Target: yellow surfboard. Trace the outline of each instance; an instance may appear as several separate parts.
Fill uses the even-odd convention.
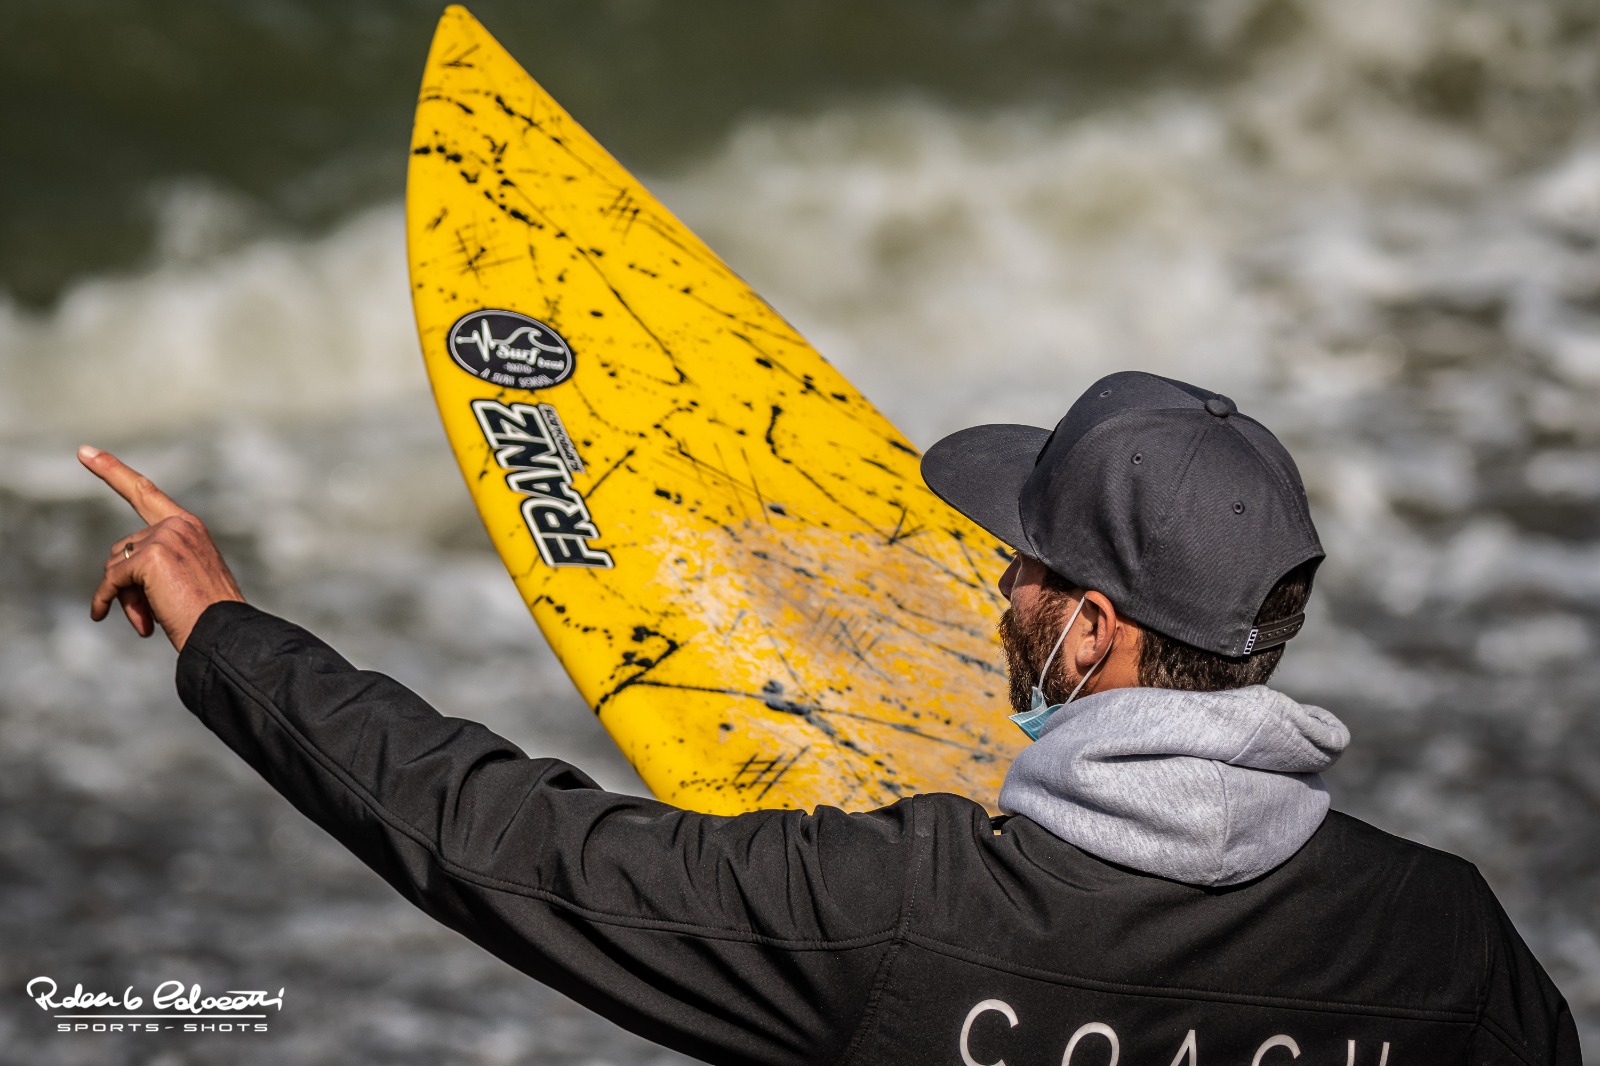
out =
[[[406,200],[410,273],[421,345],[446,432],[488,531],[540,628],[605,727],[657,797],[710,814],[823,803],[864,810],[920,791],[955,791],[992,805],[1008,762],[1025,740],[1011,723],[996,623],[1005,604],[994,586],[1008,553],[923,486],[918,453],[890,422],[596,142],[460,7],[449,7],[436,30],[416,111]]]

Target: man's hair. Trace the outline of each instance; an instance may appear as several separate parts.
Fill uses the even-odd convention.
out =
[[[1281,660],[1285,644],[1245,657],[1231,658],[1184,643],[1149,628],[1143,628],[1136,676],[1140,686],[1200,691],[1215,691],[1266,683]],[[1303,611],[1309,598],[1316,561],[1309,561],[1296,567],[1280,578],[1266,597],[1255,618],[1257,624],[1277,621]],[[1066,592],[1076,587],[1053,571],[1048,571],[1041,585],[1053,592]]]

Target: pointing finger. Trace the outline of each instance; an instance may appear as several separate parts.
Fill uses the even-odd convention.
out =
[[[126,500],[144,522],[152,524],[187,512],[168,497],[146,477],[125,464],[108,452],[85,445],[77,450],[80,462]]]

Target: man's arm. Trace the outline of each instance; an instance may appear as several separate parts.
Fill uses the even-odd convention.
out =
[[[697,815],[661,803],[603,792],[582,772],[558,760],[533,758],[480,724],[441,715],[404,686],[381,674],[357,670],[309,632],[246,605],[202,524],[106,452],[83,456],[152,526],[115,546],[92,610],[101,619],[117,598],[141,635],[161,627],[180,651],[177,682],[185,704],[271,784],[420,908],[517,967],[643,1036],[712,1062],[800,1063],[838,1060],[870,1009],[873,986],[892,958],[916,856],[913,801],[866,815],[770,810],[733,818]]]
[[[241,603],[220,603],[205,611],[179,658],[178,682],[185,705],[273,786],[421,909],[526,972],[641,1035],[711,1061],[796,1063],[837,1059],[866,1008],[872,984],[896,937],[901,891],[911,859],[911,803],[869,815],[771,810],[729,819],[695,814],[654,801],[606,793],[578,769],[554,759],[533,759],[479,723],[442,716],[400,684],[381,674],[356,670],[309,632]]]

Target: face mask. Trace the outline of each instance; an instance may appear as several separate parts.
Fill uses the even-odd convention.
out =
[[[1109,654],[1111,649],[1109,645],[1105,654],[1087,671],[1074,688],[1064,703],[1048,705],[1041,687],[1057,652],[1075,623],[1083,607],[1086,597],[1080,599],[1073,613],[1047,658],[1038,681],[1032,688],[1030,711],[1009,716],[1032,741],[1038,739],[1055,713],[1075,699],[1088,680]]]

